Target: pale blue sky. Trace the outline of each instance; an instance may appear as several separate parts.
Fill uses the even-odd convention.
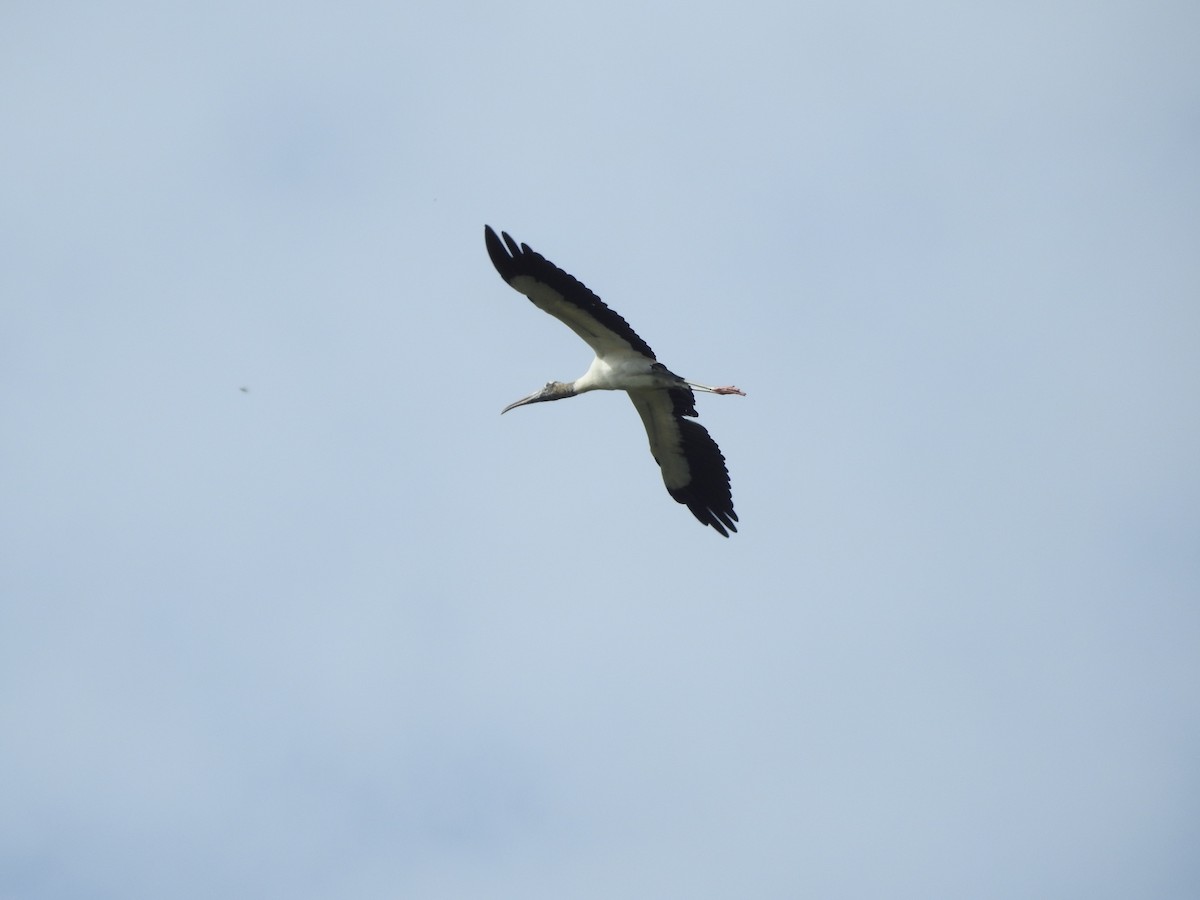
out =
[[[258,3],[8,3],[0,13],[0,287],[5,323],[0,341],[0,898],[446,898],[1195,898],[1200,888],[1200,64],[1194,3],[819,4]],[[483,250],[483,223],[507,230],[592,286],[683,376],[746,389],[747,399],[700,397],[701,417],[728,456],[742,532],[724,541],[668,498],[627,399],[603,394],[498,415],[511,400],[587,369],[589,348],[499,281]]]

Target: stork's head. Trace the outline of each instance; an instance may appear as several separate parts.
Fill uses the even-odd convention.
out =
[[[573,383],[549,382],[540,390],[524,398],[510,404],[502,410],[502,414],[520,406],[540,402],[556,400],[572,396],[576,393]]]

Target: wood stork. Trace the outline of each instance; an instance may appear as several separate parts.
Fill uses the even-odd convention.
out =
[[[563,322],[589,345],[596,355],[587,372],[573,382],[549,382],[544,388],[505,407],[502,413],[523,405],[561,399],[594,390],[626,390],[642,420],[668,492],[678,502],[687,506],[697,519],[726,537],[737,528],[728,472],[720,449],[703,426],[686,418],[697,416],[693,389],[717,394],[745,396],[737,387],[711,387],[684,380],[658,362],[653,351],[623,319],[586,286],[530,248],[502,232],[503,243],[491,226],[485,226],[485,242],[490,259],[503,279],[541,309]]]

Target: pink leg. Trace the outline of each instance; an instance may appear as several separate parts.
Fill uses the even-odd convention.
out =
[[[738,388],[733,386],[715,387],[708,386],[692,382],[684,382],[692,388],[721,395],[735,395],[746,396],[744,392]]]

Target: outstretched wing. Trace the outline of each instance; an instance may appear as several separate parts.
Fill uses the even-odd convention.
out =
[[[693,392],[686,388],[666,390],[632,390],[628,393],[646,428],[652,454],[660,467],[667,490],[676,501],[686,506],[701,523],[712,527],[723,536],[737,531],[729,475],[721,450],[704,427],[687,417],[696,417]]]
[[[485,241],[488,253],[497,271],[508,284],[525,295],[539,308],[562,321],[586,342],[599,357],[633,353],[655,360],[655,354],[619,314],[612,310],[594,293],[577,279],[559,268],[525,244],[519,244],[506,233],[502,233],[503,241],[490,226],[485,226]]]

